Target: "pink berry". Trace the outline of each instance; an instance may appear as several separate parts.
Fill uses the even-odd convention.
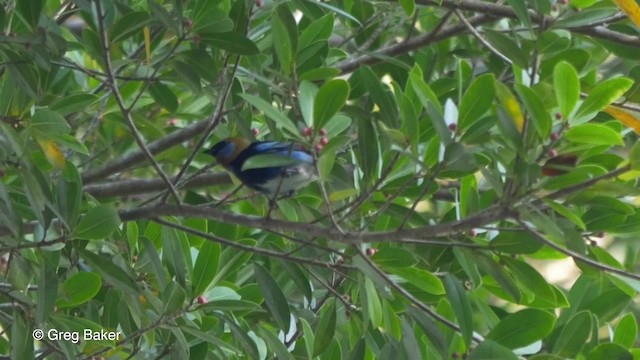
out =
[[[322,137],[320,140],[320,144],[324,146],[325,144],[326,146],[329,141],[327,137]]]
[[[202,305],[205,304],[209,303],[208,302],[205,296],[203,295],[201,295],[197,297],[197,302]]]
[[[309,127],[306,127],[302,129],[302,133],[303,135],[308,137],[312,135],[313,133],[313,129]]]
[[[264,1],[262,0],[256,0],[255,3],[256,6],[260,8],[264,6]]]
[[[448,125],[448,129],[453,132],[455,132],[457,129],[457,124],[453,123],[451,123]]]
[[[557,4],[553,4],[552,7],[552,11],[558,11],[558,7]]]
[[[556,150],[554,149],[550,149],[548,152],[549,157],[554,158],[554,157],[558,156],[558,154]]]
[[[379,250],[376,248],[368,248],[366,249],[366,253],[368,256],[372,256],[376,254]]]
[[[251,130],[253,135],[256,136],[258,136],[260,134],[260,130],[257,128],[252,128]]]
[[[322,128],[319,132],[319,134],[322,136],[326,136],[327,134],[327,130],[323,128],[323,130]]]
[[[187,18],[185,18],[182,23],[184,29],[186,30],[190,30],[192,26],[192,20]]]
[[[470,235],[470,236],[474,237],[477,236],[477,231],[475,229],[471,229],[469,233]]]
[[[569,0],[559,0],[559,4],[560,3],[564,5],[568,4],[569,2]]]
[[[561,113],[559,112],[558,111],[555,115],[555,117],[557,120],[561,120],[563,117]]]
[[[556,133],[551,133],[550,138],[550,140],[554,142],[558,140],[558,134]]]
[[[315,147],[315,149],[317,153],[321,152],[324,146],[321,144],[316,144]]]

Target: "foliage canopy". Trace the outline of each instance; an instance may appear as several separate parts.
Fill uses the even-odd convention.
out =
[[[91,0],[62,1],[18,0],[3,2],[0,13],[0,163],[0,235],[2,254],[0,289],[0,352],[13,358],[172,357],[183,359],[448,359],[462,355],[470,359],[584,359],[639,358],[635,297],[640,289],[636,238],[640,233],[637,178],[640,170],[639,113],[640,46],[638,8],[634,1],[591,1],[511,0],[504,2],[472,0],[329,1]],[[269,218],[269,200],[245,190],[231,194],[238,182],[213,165],[203,149],[228,136],[299,142],[315,150],[320,181],[279,202]],[[121,339],[93,341],[33,340],[34,329],[66,331],[120,331]],[[576,276],[564,282],[552,281],[546,267],[561,262]]]

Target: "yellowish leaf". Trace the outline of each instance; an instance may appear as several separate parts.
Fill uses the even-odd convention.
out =
[[[512,117],[517,128],[521,134],[523,129],[524,123],[524,118],[519,104],[513,96],[508,97],[504,104],[507,110]]]
[[[151,61],[150,56],[150,46],[151,41],[150,36],[150,30],[148,26],[145,26],[143,30],[144,34],[145,43],[146,57],[147,65],[150,65]]]
[[[640,7],[635,0],[612,0],[618,7],[621,10],[633,21],[636,26],[640,28]]]
[[[499,82],[495,83],[496,94],[499,102],[502,106],[505,111],[509,114],[513,121],[518,131],[522,133],[524,125],[524,117],[520,106],[514,95],[511,92],[506,86]]]
[[[47,160],[51,164],[60,169],[64,168],[65,162],[64,154],[62,152],[59,146],[50,140],[38,140],[38,143],[42,149]]]
[[[628,127],[632,129],[637,133],[640,134],[640,121],[636,117],[629,113],[625,111],[618,108],[611,106],[609,106],[604,109],[604,111]]]

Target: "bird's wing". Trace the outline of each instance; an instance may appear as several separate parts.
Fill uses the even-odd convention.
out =
[[[263,142],[255,143],[254,147],[253,147],[256,154],[272,154],[279,155],[292,158],[308,163],[312,164],[314,161],[313,156],[299,144],[278,142],[268,141],[270,142]]]

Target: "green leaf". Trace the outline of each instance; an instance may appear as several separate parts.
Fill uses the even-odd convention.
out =
[[[226,32],[222,33],[204,33],[200,34],[201,42],[227,51],[239,55],[251,56],[259,54],[260,52],[256,44],[244,36],[235,32]]]
[[[510,275],[506,273],[502,266],[499,265],[492,257],[482,254],[476,254],[474,258],[479,267],[486,272],[500,285],[501,289],[511,296],[516,303],[519,303],[522,295],[517,285]]]
[[[252,359],[260,359],[259,353],[256,342],[249,336],[246,331],[239,326],[234,320],[219,314],[216,314],[216,316],[225,321],[232,333],[234,340],[238,341],[248,356]]]
[[[576,114],[576,118],[594,114],[600,111],[617,99],[621,97],[633,84],[633,80],[626,78],[616,78],[612,79],[609,79],[597,85],[590,93],[578,109]]]
[[[300,136],[298,129],[290,119],[282,113],[274,108],[271,104],[261,98],[254,95],[248,94],[239,94],[243,98],[253,106],[264,113],[268,117],[273,120],[276,124],[282,127],[287,130],[290,134],[295,136],[299,138]]]
[[[299,88],[299,97],[298,97],[300,108],[301,113],[306,125],[309,127],[313,126],[314,122],[314,104],[318,91],[318,87],[310,81],[301,81]]]
[[[513,349],[529,345],[549,335],[553,329],[556,319],[554,315],[546,311],[534,309],[525,309],[520,311],[506,316],[491,331],[486,337],[508,348]]]
[[[395,268],[401,268],[412,267],[418,263],[418,261],[412,252],[403,248],[385,248],[379,251],[372,256],[372,260],[382,267]]]
[[[447,358],[449,352],[448,347],[448,343],[441,329],[436,324],[432,318],[428,316],[422,311],[411,305],[406,307],[406,311],[417,323],[422,329],[426,335],[428,340],[443,358]]]
[[[409,17],[413,16],[415,9],[415,1],[413,0],[399,0],[401,6],[405,12]]]
[[[312,301],[313,296],[311,285],[309,280],[298,264],[286,261],[281,263],[283,267],[287,273],[294,282],[303,293],[306,298],[310,301]]]
[[[104,280],[116,288],[125,291],[136,298],[140,293],[140,289],[132,278],[123,270],[106,257],[95,254],[85,250],[79,250],[80,254],[94,270],[101,274]]]
[[[529,17],[527,2],[526,4],[524,0],[507,0],[507,3],[512,7],[516,14],[518,18],[527,28],[531,29],[531,21]]]
[[[571,317],[567,323],[560,329],[562,329],[553,346],[553,353],[558,354],[566,358],[574,358],[579,353],[586,343],[591,333],[591,313],[588,311],[580,311]]]
[[[161,238],[163,250],[162,253],[162,260],[166,267],[168,268],[170,276],[174,277],[182,286],[186,286],[186,282],[187,266],[192,264],[191,259],[186,258],[191,254],[187,246],[187,240],[185,234],[181,232],[180,233],[175,229],[168,226],[162,226],[161,231]]]
[[[465,289],[456,277],[448,273],[444,278],[444,286],[446,290],[447,297],[455,315],[459,325],[461,334],[466,346],[469,347],[471,343],[473,334],[473,329],[472,312],[469,301],[467,297]]]
[[[376,135],[371,119],[358,118],[358,129],[357,133],[359,146],[356,150],[359,168],[363,172],[365,185],[373,182],[375,172],[379,161],[378,141]]]
[[[64,118],[58,113],[54,111],[43,109],[35,112],[30,121],[30,125],[35,129],[47,135],[58,135],[67,134],[71,129]]]
[[[575,107],[580,95],[580,85],[578,75],[576,71],[572,65],[564,61],[560,61],[554,68],[553,77],[555,95],[559,105],[560,111],[564,118],[567,118],[571,113]]]
[[[265,268],[258,264],[254,264],[254,272],[256,277],[256,281],[264,297],[267,307],[273,316],[280,328],[286,333],[289,331],[290,323],[290,311],[288,303],[281,289]]]
[[[512,38],[499,32],[491,31],[487,29],[484,33],[484,35],[489,43],[500,53],[509,59],[516,65],[523,68],[527,68],[529,63],[528,54],[525,54],[521,48]],[[520,1],[522,0],[515,0]]]
[[[194,7],[193,16],[192,32],[200,34],[205,33],[225,33],[234,29],[234,23],[228,16],[226,12],[218,8],[219,4],[215,2],[204,0],[206,1],[198,1]]]
[[[34,343],[32,333],[32,320],[28,321],[25,320],[21,312],[15,311],[13,314],[13,318],[11,322],[10,353],[10,358],[15,359],[30,359],[35,358],[34,349]]]
[[[171,281],[163,290],[161,298],[163,306],[163,314],[171,314],[183,308],[186,296],[185,290],[175,281]]]
[[[348,84],[345,80],[337,79],[328,82],[321,86],[316,96],[313,106],[313,113],[314,127],[317,129],[321,129],[345,104],[348,98],[350,89]]]
[[[273,350],[275,354],[277,359],[290,360],[294,360],[293,356],[288,350],[281,340],[271,331],[267,329],[263,325],[257,328],[257,331],[261,338],[265,340],[269,348]]]
[[[177,111],[179,104],[178,100],[176,96],[169,87],[159,82],[153,82],[149,87],[149,92],[155,101],[164,108],[171,113],[175,113]]]
[[[136,12],[132,12],[123,16],[118,18],[110,28],[109,39],[111,43],[117,43],[133,35],[138,32],[142,33],[142,28],[151,23],[151,19],[147,13],[143,11]]]
[[[512,231],[505,229],[498,234],[489,244],[493,248],[499,251],[516,254],[531,254],[536,252],[542,248],[543,244],[530,234],[521,232],[516,229]]]
[[[625,348],[620,345],[612,343],[602,343],[594,348],[591,352],[586,358],[586,360],[610,360],[614,359],[619,360],[633,360],[634,357],[629,350]]]
[[[52,261],[52,257],[57,255],[57,253],[50,253],[49,256],[45,256],[44,260],[40,265],[40,273],[37,292],[38,300],[36,304],[36,316],[35,320],[37,324],[41,324],[48,320],[49,316],[53,313],[58,291],[58,284],[59,280],[56,271],[56,266]]]
[[[289,74],[291,70],[291,64],[298,47],[298,31],[296,22],[291,11],[286,4],[282,4],[276,8],[275,14],[272,18],[272,36],[276,54],[280,60],[282,68],[285,74]]]
[[[369,92],[371,100],[378,106],[380,111],[379,114],[386,125],[395,128],[399,127],[398,116],[398,107],[395,99],[389,88],[382,83],[379,78],[371,68],[367,66],[364,66],[359,68],[354,75],[360,76],[364,85],[365,89]]]
[[[514,352],[507,348],[491,340],[486,339],[477,346],[470,354],[467,358],[469,360],[493,360],[497,359],[504,360],[516,360],[520,359]]]
[[[520,84],[515,84],[514,87],[528,113],[533,125],[541,139],[546,139],[550,136],[552,125],[552,121],[548,111],[546,110],[542,101],[535,92],[528,87]]]
[[[588,123],[572,127],[565,132],[564,137],[567,140],[579,143],[599,145],[623,145],[623,139],[621,134],[613,130],[609,127],[601,124]]]
[[[331,299],[326,305],[317,328],[316,327],[313,351],[313,357],[320,355],[326,350],[333,339],[335,334],[336,320],[336,309],[335,300]]]
[[[193,277],[192,281],[193,287],[193,293],[196,295],[200,295],[206,292],[207,289],[213,284],[213,280],[218,269],[220,258],[221,248],[220,244],[210,241],[205,241],[200,248],[194,267]]]
[[[442,281],[435,275],[429,271],[418,269],[414,267],[410,267],[408,268],[393,268],[389,270],[392,273],[399,276],[411,284],[428,293],[436,295],[445,295],[445,290]]]
[[[303,0],[304,2],[308,2],[313,4],[327,9],[334,12],[339,15],[344,17],[354,22],[359,26],[362,27],[362,25],[358,19],[353,16],[349,13],[339,8],[324,2],[318,2],[307,0]]]
[[[380,298],[373,283],[368,277],[364,277],[364,292],[363,296],[364,300],[364,309],[367,313],[372,326],[375,328],[379,327],[381,325],[383,318],[382,310],[382,306]]]
[[[611,16],[615,15],[616,11],[615,7],[607,7],[609,8],[593,9],[586,9],[579,12],[571,11],[566,12],[554,25],[554,27],[562,28],[577,27],[588,26],[592,24],[596,21],[600,21]]]
[[[102,286],[102,278],[99,274],[92,272],[80,272],[73,275],[66,280],[62,286],[61,292],[56,303],[57,308],[74,307],[89,301],[98,294]]]
[[[107,205],[99,205],[89,210],[85,216],[80,221],[74,230],[74,236],[81,239],[88,239],[92,240],[99,239],[104,239],[110,235],[114,230],[118,228],[121,222],[117,211],[114,207]]]
[[[332,14],[328,13],[310,24],[303,30],[299,38],[299,49],[303,49],[315,43],[320,42],[326,42],[332,34],[334,23],[334,18]]]
[[[459,115],[458,128],[462,130],[468,128],[482,117],[489,109],[493,101],[495,94],[494,86],[495,78],[493,74],[486,74],[478,77],[472,82],[463,97],[459,105]]]
[[[631,168],[632,170],[636,171],[640,171],[640,142],[635,142],[629,153],[629,157]]]
[[[571,221],[581,229],[586,231],[586,227],[581,218],[575,213],[570,209],[561,204],[558,203],[552,200],[543,200],[546,204],[559,214]]]
[[[638,327],[636,319],[633,313],[630,312],[621,318],[616,327],[614,333],[613,339],[613,343],[618,344],[626,348],[632,348],[634,344],[638,334]]]
[[[526,289],[530,291],[534,294],[536,299],[542,300],[546,307],[557,307],[558,303],[556,299],[555,293],[553,288],[535,268],[525,262],[507,257],[503,257],[502,261],[504,261],[507,266],[507,268],[517,281]]]
[[[98,97],[92,94],[86,93],[79,93],[75,94],[71,94],[63,97],[59,100],[55,102],[50,106],[50,110],[55,112],[62,116],[65,116],[82,110],[86,110],[90,106],[98,101],[100,99]]]

